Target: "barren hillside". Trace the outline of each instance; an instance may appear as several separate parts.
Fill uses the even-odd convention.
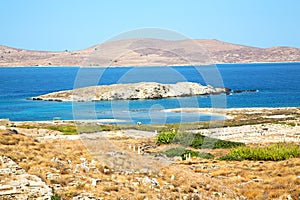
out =
[[[274,47],[266,49],[228,43],[216,40],[183,40],[177,41],[153,39],[128,39],[103,43],[83,50],[58,52],[39,51],[35,51],[13,48],[4,46],[0,46],[0,66],[48,66],[52,65],[57,66],[143,66],[187,65],[194,65],[214,63],[240,63],[263,62],[291,62],[300,61],[300,49],[289,47]]]

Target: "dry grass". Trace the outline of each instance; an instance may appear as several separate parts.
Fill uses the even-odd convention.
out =
[[[241,195],[249,199],[273,199],[286,197],[287,195],[291,195],[293,199],[298,199],[300,194],[299,184],[300,182],[300,159],[298,158],[275,162],[243,161],[236,161],[232,162],[216,161],[215,162],[209,161],[206,163],[193,164],[194,173],[206,174],[210,174],[210,177],[218,180],[222,179],[224,184],[225,184],[229,187],[234,189],[236,193]]]
[[[298,199],[300,192],[299,186],[300,182],[300,159],[296,158],[283,161],[274,162],[266,161],[223,161],[215,160],[195,159],[191,162],[187,161],[172,164],[163,168],[156,174],[124,174],[115,172],[109,173],[104,173],[104,167],[98,163],[96,164],[98,171],[87,171],[81,170],[77,173],[73,173],[76,164],[81,163],[80,158],[85,157],[90,163],[93,158],[86,149],[80,140],[52,140],[40,142],[31,137],[20,134],[7,134],[4,132],[0,132],[0,150],[1,154],[9,157],[15,161],[29,173],[38,175],[49,185],[54,188],[54,192],[66,199],[72,199],[72,197],[84,192],[88,192],[93,194],[98,197],[103,197],[106,199],[147,199],[181,199],[185,198],[192,199],[233,199],[238,196],[243,196],[249,199],[275,199],[284,198],[291,194],[293,199]],[[125,149],[129,144],[134,145],[144,144],[151,145],[156,141],[151,139],[138,140],[116,138],[111,142]],[[156,188],[148,184],[142,184],[141,180],[147,176],[151,179],[155,177],[159,184]],[[220,149],[209,151],[217,157],[225,154],[229,151]],[[47,179],[47,172],[60,175],[57,178]],[[91,185],[91,178],[95,178],[100,180],[96,187]],[[55,188],[55,184],[61,184],[60,190]],[[69,167],[68,160],[72,161],[73,167]],[[56,162],[51,161],[54,156],[58,161]]]
[[[77,173],[73,173],[76,164],[81,164],[80,157],[87,158],[89,163],[93,158],[89,154],[80,140],[73,141],[69,140],[52,140],[40,142],[31,137],[20,134],[2,134],[0,136],[0,151],[2,156],[6,156],[11,158],[29,173],[34,174],[42,178],[47,184],[53,188],[55,193],[61,196],[65,199],[70,199],[74,196],[84,192],[89,192],[99,197],[103,197],[107,199],[117,199],[121,198],[128,199],[143,199],[147,197],[150,199],[162,199],[166,198],[175,199],[183,195],[192,196],[189,194],[198,184],[187,178],[193,173],[186,174],[175,167],[174,169],[164,169],[158,174],[124,174],[115,172],[111,173],[104,173],[103,166],[97,164],[98,171],[87,171],[81,170]],[[150,179],[155,178],[160,185],[152,188],[151,184],[143,184],[143,180],[147,175]],[[91,178],[95,178],[100,180],[96,187],[91,185]],[[58,177],[47,179],[47,171],[58,175]],[[70,167],[66,161],[72,160],[73,167]],[[55,162],[51,161],[52,158],[57,158]],[[177,177],[174,179],[169,178],[173,175]],[[55,187],[59,184],[60,188]],[[119,138],[116,142],[120,142]],[[191,184],[194,184],[193,188]]]

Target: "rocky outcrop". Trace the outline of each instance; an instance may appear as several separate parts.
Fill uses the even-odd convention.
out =
[[[254,89],[244,90],[239,89],[235,90],[231,90],[231,93],[246,93],[259,92],[259,90]]]
[[[35,175],[29,174],[17,164],[12,160],[8,157],[0,156],[0,199],[35,199],[39,200],[50,199],[53,194],[52,189],[48,186],[46,184],[41,178]]]
[[[175,84],[164,84],[153,82],[139,82],[141,83],[123,84],[119,84],[100,86],[93,86],[84,88],[80,88],[72,90],[61,91],[47,94],[35,97],[29,99],[35,100],[56,101],[91,101],[114,100],[126,100],[149,99],[157,99],[173,97],[183,97],[188,96],[207,95],[214,94],[227,93],[230,89],[222,88],[215,88],[211,86],[204,86],[200,84],[191,82],[179,82]]]

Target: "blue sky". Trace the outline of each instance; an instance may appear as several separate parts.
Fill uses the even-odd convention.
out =
[[[47,50],[58,51],[82,49],[103,42],[120,33],[140,28],[152,27],[173,30],[194,39],[216,39],[228,42],[260,47],[285,46],[292,46],[300,48],[300,0],[294,0],[179,0],[65,0],[0,0],[0,44],[14,47],[39,50]]]

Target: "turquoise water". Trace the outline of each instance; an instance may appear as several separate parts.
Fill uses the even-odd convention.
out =
[[[281,107],[300,106],[300,63],[275,63],[271,64],[231,64],[217,65],[217,69],[211,66],[201,67],[149,67],[135,68],[131,67],[121,68],[94,68],[84,69],[76,67],[44,67],[0,68],[0,118],[8,118],[15,121],[29,121],[52,120],[55,116],[64,119],[114,119],[123,120],[124,123],[135,123],[140,120],[143,123],[176,123],[184,121],[205,121],[218,118],[217,116],[201,115],[194,113],[186,113],[185,114],[160,112],[163,109],[186,107]],[[155,100],[117,101],[89,102],[84,103],[33,101],[25,99],[27,98],[51,92],[98,84],[101,85],[119,83],[139,82],[141,81],[153,81],[165,83],[175,83],[179,81],[191,81],[200,83],[205,85],[209,84],[218,87],[225,87],[233,89],[256,89],[260,91],[256,93],[243,93],[227,95],[175,98]]]

